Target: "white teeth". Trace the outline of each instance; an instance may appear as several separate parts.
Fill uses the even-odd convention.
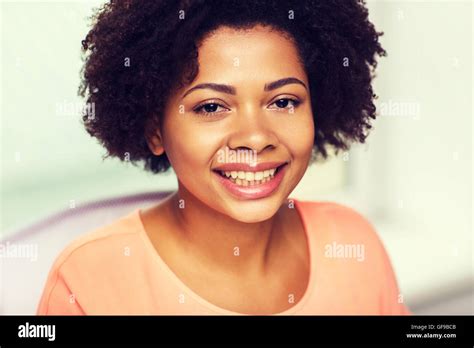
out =
[[[271,180],[272,180],[276,171],[276,167],[268,170],[255,172],[237,171],[221,171],[221,174],[226,177],[230,180],[238,185],[243,186],[252,186],[262,184]]]

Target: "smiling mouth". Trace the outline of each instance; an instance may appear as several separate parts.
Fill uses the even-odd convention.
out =
[[[222,177],[232,182],[237,185],[242,186],[255,186],[263,184],[274,180],[276,174],[288,163],[285,163],[277,167],[265,170],[259,171],[229,171],[213,170],[217,173]]]

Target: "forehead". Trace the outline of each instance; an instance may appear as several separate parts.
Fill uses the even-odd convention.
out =
[[[199,73],[196,80],[232,80],[235,84],[240,80],[263,80],[267,81],[287,76],[295,76],[304,80],[306,75],[299,59],[297,47],[289,37],[281,32],[259,25],[249,29],[236,29],[228,27],[221,27],[205,38],[199,46]]]

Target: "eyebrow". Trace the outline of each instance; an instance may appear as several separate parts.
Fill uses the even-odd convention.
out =
[[[264,85],[264,91],[271,91],[275,89],[277,89],[285,85],[292,84],[298,84],[302,85],[307,90],[307,86],[300,80],[296,78],[292,77],[288,77],[288,78],[279,79],[279,80]]]
[[[233,95],[235,95],[236,91],[235,87],[228,85],[223,84],[207,83],[203,83],[195,86],[190,89],[184,93],[183,98],[192,92],[199,89],[210,89],[215,91]],[[287,77],[289,78],[284,78],[268,83],[264,85],[264,91],[266,92],[274,90],[282,87],[289,84],[298,84],[302,85],[307,90],[307,86],[300,80],[296,78],[292,77]]]

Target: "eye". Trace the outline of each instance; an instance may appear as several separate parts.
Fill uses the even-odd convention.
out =
[[[288,110],[293,109],[298,107],[301,103],[299,100],[291,98],[281,98],[270,104],[272,105],[276,105],[276,109],[286,109]]]
[[[216,114],[223,111],[224,110],[219,110],[221,109],[228,110],[225,107],[215,102],[208,102],[201,104],[194,108],[193,110],[196,114],[204,116],[213,116],[213,114]]]

